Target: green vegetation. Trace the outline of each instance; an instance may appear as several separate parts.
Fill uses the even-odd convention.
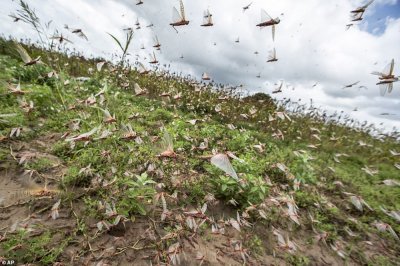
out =
[[[154,72],[142,76],[135,70],[107,63],[101,71],[94,71],[85,82],[76,78],[86,76],[89,68],[96,69],[96,63],[102,59],[85,59],[23,45],[32,57],[41,55],[45,63],[24,67],[10,40],[0,40],[0,116],[0,160],[11,163],[0,166],[1,171],[22,167],[50,180],[62,192],[49,198],[33,197],[30,202],[32,212],[49,212],[56,199],[61,199],[60,212],[64,213],[60,219],[72,226],[63,238],[48,220],[41,217],[49,230],[30,231],[30,225],[6,234],[1,244],[0,257],[19,258],[19,262],[46,265],[59,261],[69,262],[66,248],[79,245],[79,251],[74,255],[83,257],[102,249],[96,241],[109,234],[115,236],[125,235],[125,246],[114,245],[113,260],[120,259],[119,254],[147,250],[146,258],[154,263],[171,263],[174,244],[182,243],[176,254],[181,254],[183,243],[196,243],[196,235],[201,234],[212,244],[214,235],[204,233],[212,228],[225,228],[227,234],[242,244],[233,248],[232,254],[239,254],[237,261],[253,260],[254,264],[273,254],[292,265],[311,265],[314,259],[308,251],[310,246],[317,245],[337,261],[345,262],[331,246],[341,244],[347,260],[359,264],[382,265],[397,264],[400,251],[399,241],[389,232],[379,232],[373,224],[376,220],[388,224],[399,236],[400,223],[380,210],[396,211],[400,209],[400,186],[386,186],[381,181],[388,179],[400,181],[399,171],[395,166],[400,158],[391,154],[390,150],[400,152],[400,147],[396,135],[372,137],[366,130],[350,129],[333,121],[325,122],[306,113],[287,113],[291,120],[280,115],[286,111],[267,95],[259,94],[243,98],[236,97],[234,90],[213,90],[210,86],[202,87],[200,91],[190,81]],[[37,140],[44,144],[41,151],[58,157],[62,162],[63,172],[55,176],[53,162],[46,157],[27,158],[23,166],[18,164],[19,155],[24,148],[16,149],[18,142],[32,149],[38,149]],[[214,148],[219,153],[232,152],[238,159],[229,158],[240,179],[236,180],[209,162]],[[172,135],[175,157],[159,157],[158,144],[163,135],[163,127]],[[272,232],[274,227],[288,232],[288,238],[297,244],[296,251],[277,242],[277,238]],[[351,195],[360,196],[372,209],[357,210],[350,200]],[[385,254],[364,242],[369,240],[374,244],[385,241]],[[147,90],[147,95],[135,96],[134,83]],[[14,94],[8,86],[16,86],[20,82],[23,94]],[[98,129],[84,141],[79,141],[79,136],[94,129]],[[263,234],[257,234],[246,227],[246,222],[262,230]],[[136,231],[140,220],[148,225],[142,232]],[[126,49],[120,44],[123,53],[121,61],[125,59]],[[324,233],[326,237],[317,240],[314,236]],[[15,128],[22,128],[19,135],[13,134]],[[240,234],[236,228],[232,219],[239,223]],[[365,169],[379,170],[369,175]],[[128,124],[134,132],[128,137]],[[199,211],[207,203],[207,211]],[[289,205],[297,210],[292,214]],[[221,111],[215,110],[217,105],[221,105]],[[58,75],[49,75],[54,69]],[[169,92],[169,97],[159,96]],[[109,117],[101,110],[108,110]],[[7,209],[22,207],[17,205]]]
[[[2,244],[2,249],[5,251],[4,256],[15,260],[19,263],[26,263],[37,262],[43,265],[47,265],[52,263],[56,261],[58,257],[69,242],[70,238],[63,239],[57,246],[51,246],[55,244],[52,242],[52,237],[60,237],[56,232],[52,233],[50,231],[46,231],[42,233],[35,236],[30,235],[28,231],[20,230]]]

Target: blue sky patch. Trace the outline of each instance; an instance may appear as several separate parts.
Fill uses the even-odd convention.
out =
[[[400,18],[400,1],[398,0],[394,5],[384,4],[386,5],[376,4],[370,7],[374,9],[372,13],[367,11],[363,22],[361,23],[366,24],[361,26],[361,28],[366,27],[367,31],[375,35],[379,35],[383,34],[386,28],[386,21],[389,17],[395,19]]]

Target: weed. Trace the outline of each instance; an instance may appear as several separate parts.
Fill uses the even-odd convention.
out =
[[[291,265],[293,265],[306,266],[311,264],[310,259],[308,257],[300,255],[286,255],[285,258],[286,262]]]
[[[46,265],[49,263],[54,263],[63,250],[70,239],[68,238],[64,239],[56,248],[50,246],[53,242],[53,237],[54,237],[50,231],[46,231],[37,236],[31,237],[29,232],[25,230],[20,230],[13,235],[8,237],[7,241],[2,243],[2,249],[5,250],[5,256],[8,258],[12,258],[21,263],[34,263],[36,262],[42,265]]]
[[[144,173],[140,175],[136,175],[135,181],[132,177],[127,177],[119,180],[119,186],[121,190],[120,200],[117,205],[117,208],[122,215],[129,216],[136,214],[146,215],[146,206],[148,206],[156,192],[154,188],[155,182],[149,178],[147,174]]]
[[[263,243],[259,236],[255,235],[254,235],[247,241],[246,241],[245,245],[253,252],[256,254],[261,255],[262,255],[264,250]]]
[[[35,170],[39,172],[43,172],[51,168],[54,164],[54,162],[49,159],[45,157],[41,157],[29,162],[25,165],[25,167],[26,169]]]

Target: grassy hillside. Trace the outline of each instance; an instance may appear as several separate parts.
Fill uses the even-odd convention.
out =
[[[90,60],[24,46],[33,59],[41,54],[43,63],[25,67],[12,42],[0,40],[0,258],[41,265],[97,265],[176,265],[326,265],[399,265],[400,205],[400,145],[393,136],[372,137],[368,132],[371,128],[353,129],[306,111],[287,112],[267,95],[259,94],[239,99],[233,90],[216,91],[209,87],[200,87],[187,80],[164,73],[139,74],[135,69],[122,68],[107,62],[99,72],[95,65],[101,60]],[[235,180],[209,161],[213,153],[234,153],[238,159],[229,158],[239,178]],[[174,154],[170,157],[160,156],[172,139]],[[148,92],[143,95],[135,95],[135,83]],[[14,89],[20,81],[22,92]]]

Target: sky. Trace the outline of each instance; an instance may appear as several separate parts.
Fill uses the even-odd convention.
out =
[[[303,103],[313,100],[314,105],[330,112],[341,110],[360,121],[366,120],[390,131],[395,126],[400,127],[400,82],[395,83],[392,93],[381,96],[377,85],[378,77],[371,75],[371,71],[382,71],[391,60],[395,61],[394,73],[400,76],[400,0],[376,0],[368,7],[363,20],[346,31],[346,24],[350,23],[350,11],[366,3],[360,0],[338,0],[334,1],[314,0],[295,1],[291,0],[240,0],[202,1],[184,0],[186,18],[190,21],[188,26],[177,27],[178,33],[171,27],[173,6],[179,8],[179,0],[143,0],[144,4],[137,6],[135,0],[26,0],[44,22],[52,20],[50,33],[57,29],[74,43],[66,46],[82,51],[86,55],[108,58],[119,49],[107,33],[124,38],[123,28],[133,27],[138,18],[142,29],[135,30],[129,58],[134,61],[136,57],[146,66],[154,50],[154,37],[157,36],[162,46],[156,55],[161,64],[170,64],[171,70],[192,75],[200,79],[202,73],[207,72],[215,82],[241,86],[250,93],[264,92],[277,99],[290,98],[294,101],[301,99]],[[26,24],[20,22],[14,23],[8,15],[18,10],[18,1],[2,0],[0,4],[0,33],[17,38],[37,39],[35,32]],[[270,27],[260,29],[256,26],[261,20],[261,8],[274,18],[279,17],[281,21],[276,27],[275,41],[273,41]],[[203,12],[208,8],[213,15],[214,27],[201,27]],[[88,42],[62,28],[65,24],[72,28],[81,28],[89,38]],[[269,50],[276,49],[278,62],[267,63]],[[278,94],[271,93],[281,81],[284,81],[283,92]],[[345,85],[360,81],[355,87],[342,89]],[[244,13],[242,8],[251,2],[251,6]],[[151,23],[155,27],[145,27]],[[391,115],[382,116],[383,112]],[[239,43],[234,42],[239,37]]]

